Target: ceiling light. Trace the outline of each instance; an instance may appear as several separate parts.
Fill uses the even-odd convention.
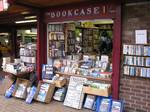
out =
[[[37,22],[37,20],[25,20],[21,21],[15,21],[16,24],[25,23]]]
[[[20,13],[23,15],[25,15],[31,13],[29,11],[25,11]]]
[[[26,16],[25,19],[33,19],[37,17],[38,16]]]

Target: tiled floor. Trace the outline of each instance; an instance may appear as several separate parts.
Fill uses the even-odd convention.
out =
[[[3,96],[0,95],[0,112],[92,112],[92,111],[85,109],[79,110],[64,106],[63,103],[58,102],[54,101],[53,101],[49,104],[45,104],[38,102],[34,102],[31,104],[26,104],[24,100],[13,98],[7,99]]]

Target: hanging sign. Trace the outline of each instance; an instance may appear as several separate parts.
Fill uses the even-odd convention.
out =
[[[6,11],[7,10],[9,5],[7,1],[8,0],[0,0],[0,13],[2,11]]]

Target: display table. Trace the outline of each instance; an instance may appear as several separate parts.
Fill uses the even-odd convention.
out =
[[[56,74],[57,74],[70,77],[70,76],[74,76],[86,78],[90,80],[101,81],[101,82],[110,83],[112,82],[111,78],[100,78],[88,76],[81,75],[68,73],[56,72]]]

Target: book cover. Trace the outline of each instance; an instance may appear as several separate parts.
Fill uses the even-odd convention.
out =
[[[146,66],[149,67],[150,67],[150,57],[147,57],[146,60]]]
[[[147,69],[145,68],[141,68],[141,77],[147,77]]]
[[[103,98],[101,101],[99,109],[99,112],[109,112],[110,111],[111,103],[111,99],[107,98]]]
[[[147,68],[147,77],[150,78],[150,68]]]
[[[123,112],[123,103],[121,101],[117,101],[113,100],[112,103],[111,112]]]

